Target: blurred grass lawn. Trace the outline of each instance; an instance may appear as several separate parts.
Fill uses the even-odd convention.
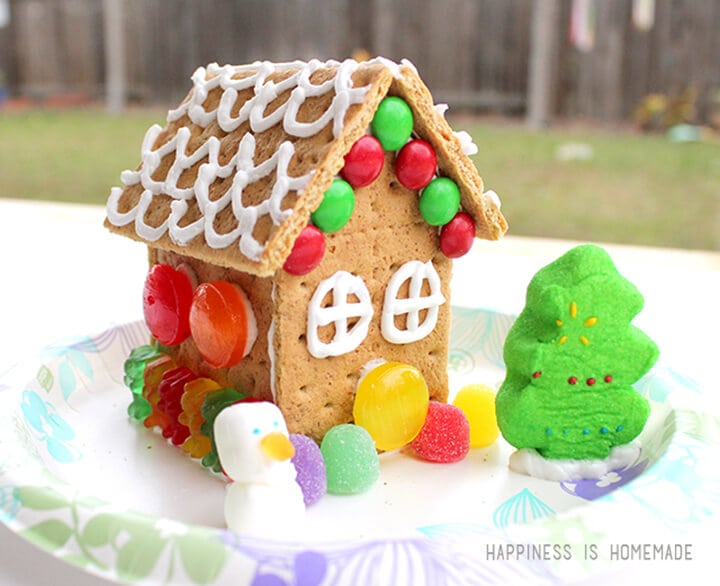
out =
[[[467,125],[467,120],[461,124],[472,134],[481,151],[474,158],[487,187],[499,193],[512,234],[687,248],[720,249],[720,146],[719,142],[674,144],[659,136],[572,129],[557,129],[541,133],[530,133],[520,125],[489,123]],[[149,124],[164,122],[164,113],[157,111],[130,112],[118,118],[100,111],[33,111],[25,113],[0,113],[0,197],[7,197],[104,204],[111,186],[119,185],[120,171],[137,166],[142,139]],[[590,160],[557,161],[557,148],[568,143],[587,144],[594,154]]]

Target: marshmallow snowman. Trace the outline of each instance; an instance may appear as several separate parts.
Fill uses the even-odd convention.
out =
[[[287,427],[281,412],[274,404],[267,402],[240,402],[225,408],[217,417],[214,424],[214,437],[220,462],[231,483],[226,487],[225,518],[228,527],[239,534],[270,538],[283,539],[297,533],[303,520],[305,510],[302,491],[296,480],[296,470],[291,460],[295,450],[289,439]]]

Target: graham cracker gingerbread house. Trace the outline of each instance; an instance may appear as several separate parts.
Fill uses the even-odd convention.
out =
[[[467,135],[453,132],[412,65],[379,58],[370,61],[258,63],[246,66],[209,66],[195,71],[192,90],[178,108],[169,112],[165,129],[155,125],[146,132],[139,168],[122,173],[123,188],[114,188],[108,201],[106,227],[148,245],[150,269],[144,292],[145,317],[151,332],[177,362],[225,387],[242,389],[260,399],[273,400],[283,412],[290,430],[320,439],[331,426],[351,420],[355,388],[365,366],[379,360],[396,361],[417,367],[426,379],[431,398],[446,401],[451,259],[468,251],[474,237],[496,240],[507,230],[496,196],[483,192],[482,181],[467,154],[474,145]]]

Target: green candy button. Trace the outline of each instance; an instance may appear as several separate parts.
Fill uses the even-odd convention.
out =
[[[460,203],[460,192],[456,183],[448,178],[440,177],[432,180],[425,188],[422,192],[419,201],[419,207],[421,214],[426,222],[430,225],[435,226],[441,226],[448,223],[455,216],[459,209]]]
[[[325,233],[335,232],[341,229],[349,220],[353,212],[355,204],[355,199],[353,189],[349,183],[341,179],[335,179],[330,187],[324,194],[323,200],[320,205],[311,216],[313,224],[320,230]]]
[[[371,124],[372,133],[380,142],[386,151],[395,151],[401,148],[409,139],[413,130],[413,115],[411,109],[405,101],[397,97],[387,97],[380,102]]]

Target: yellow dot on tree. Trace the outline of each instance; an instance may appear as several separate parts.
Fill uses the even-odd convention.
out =
[[[499,435],[499,430],[496,418],[495,401],[495,392],[491,387],[481,384],[471,384],[460,389],[455,397],[453,404],[464,412],[470,425],[470,444],[471,448],[487,447],[496,441]]]

